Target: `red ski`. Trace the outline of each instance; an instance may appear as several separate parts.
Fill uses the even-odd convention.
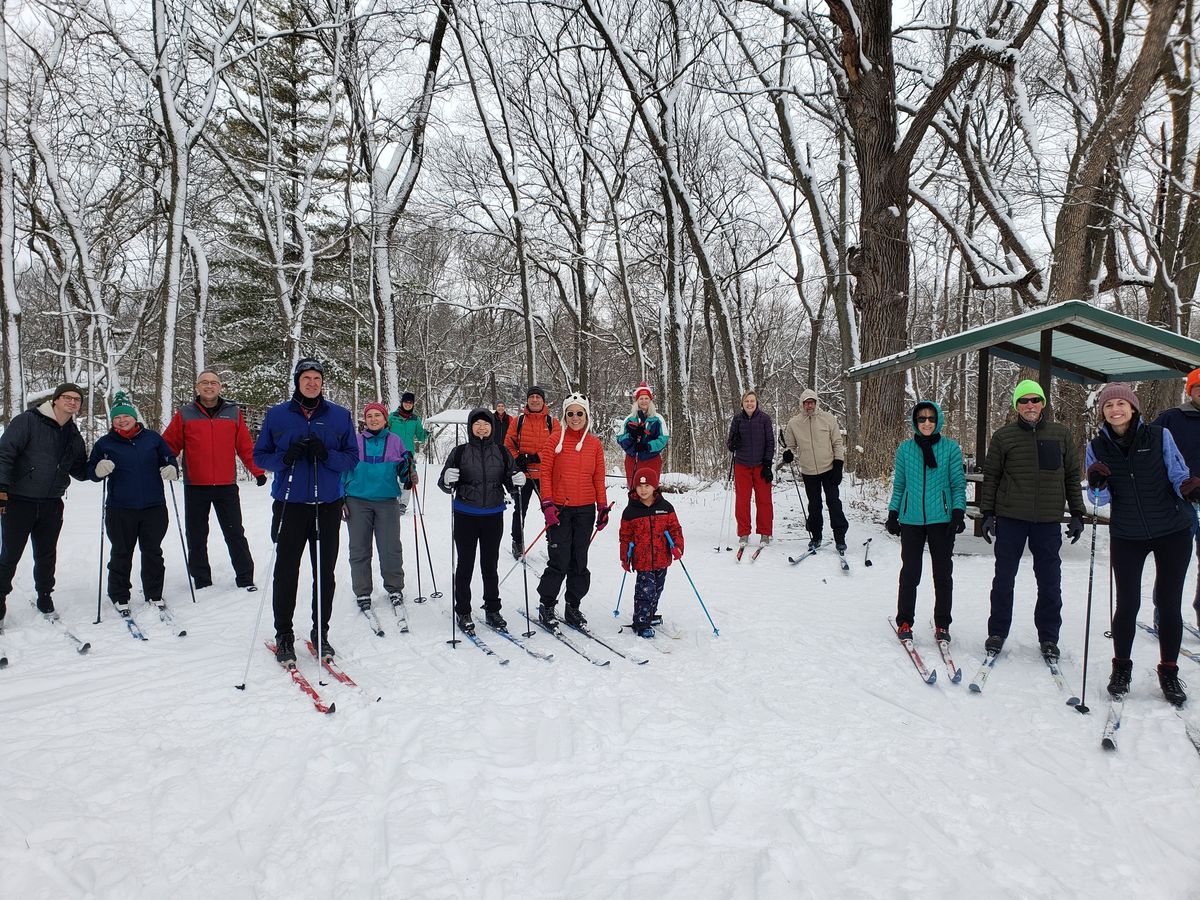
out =
[[[913,641],[909,639],[900,642],[912,661],[922,679],[928,684],[934,684],[936,681],[936,670],[929,670],[921,659],[914,645]],[[889,616],[888,620],[894,632],[898,634],[898,630],[895,620]]]
[[[356,683],[341,669],[332,657],[320,658],[321,664],[335,679],[344,684],[353,687],[358,687]],[[315,645],[311,641],[306,641],[306,645],[314,658],[319,658]]]
[[[322,700],[316,690],[307,679],[299,670],[294,661],[282,666],[290,675],[293,681],[313,702],[315,708],[320,712],[326,714],[332,714],[336,708],[334,702],[326,705]],[[274,658],[277,649],[274,642],[268,641],[265,645]]]

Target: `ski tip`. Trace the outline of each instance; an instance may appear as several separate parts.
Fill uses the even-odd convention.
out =
[[[325,711],[325,714],[332,715],[336,710],[336,703],[331,703]]]
[[[0,657],[0,669],[3,669],[7,667],[9,663],[7,657]]]
[[[926,683],[932,685],[936,683],[937,677],[937,673],[936,668],[930,672],[929,676],[926,681]]]
[[[183,637],[187,636],[187,632],[186,630],[182,630],[178,632],[177,636],[179,637]]]
[[[90,642],[86,642],[77,648],[77,652],[82,655],[87,653],[91,647]]]
[[[1102,739],[1101,745],[1104,750],[1111,751],[1116,751],[1117,747],[1115,740],[1107,737]]]
[[[982,692],[982,688],[979,684],[975,683],[970,683],[969,688],[970,692],[978,694]]]
[[[951,682],[955,684],[960,684],[962,677],[962,671],[960,667],[959,669],[954,672],[951,677]]]

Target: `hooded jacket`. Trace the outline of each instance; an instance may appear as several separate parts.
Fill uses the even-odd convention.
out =
[[[654,502],[648,507],[636,496],[632,498],[622,515],[618,542],[621,560],[626,559],[632,545],[632,568],[636,571],[654,571],[668,568],[673,560],[664,532],[669,532],[676,546],[682,551],[684,540],[679,521],[672,505],[656,491]]]
[[[784,431],[784,445],[793,451],[802,475],[812,476],[824,474],[832,469],[834,460],[845,460],[844,444],[839,424],[833,414],[821,408],[819,398],[815,391],[808,389],[801,394],[801,411],[789,420]],[[818,402],[812,414],[803,409],[803,403],[807,400]]]
[[[921,401],[913,408],[910,419],[914,434],[918,434],[915,417],[918,408],[932,407],[937,417],[934,434],[940,436],[932,448],[937,467],[932,469],[926,465],[923,452],[914,437],[901,443],[895,453],[893,488],[888,510],[898,512],[900,524],[920,526],[949,522],[954,509],[965,510],[965,478],[962,453],[959,443],[940,434],[945,420],[940,407],[932,401]]]
[[[469,413],[467,426],[468,441],[451,449],[438,481],[439,488],[454,495],[453,507],[456,511],[474,515],[487,515],[503,512],[507,493],[514,490],[511,480],[515,470],[512,457],[489,437],[482,440],[472,433],[473,423],[485,418],[495,428],[494,417],[487,409],[478,408]],[[459,478],[455,485],[446,485],[444,478],[448,468],[458,468]]]
[[[72,477],[80,481],[86,480],[87,454],[84,442],[73,417],[60,426],[54,415],[52,401],[45,401],[35,409],[27,410],[13,418],[0,438],[0,488],[6,489],[11,498],[38,501],[59,499],[63,496]]]
[[[398,497],[405,482],[410,476],[413,455],[404,448],[403,441],[386,427],[376,435],[364,428],[358,435],[358,463],[355,468],[342,474],[345,495],[359,499],[374,501],[392,500]]]

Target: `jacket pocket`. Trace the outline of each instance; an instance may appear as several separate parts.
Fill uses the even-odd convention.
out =
[[[1055,471],[1062,468],[1063,451],[1061,442],[1053,440],[1037,440],[1038,458],[1038,468],[1047,471]]]

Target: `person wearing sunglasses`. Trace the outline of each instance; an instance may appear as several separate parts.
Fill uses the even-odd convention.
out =
[[[566,580],[564,623],[575,628],[587,625],[580,606],[590,587],[588,553],[593,525],[598,532],[608,524],[609,512],[605,483],[605,461],[601,442],[590,430],[590,403],[583,394],[573,393],[564,402],[564,427],[558,430],[556,442],[540,459],[542,508],[548,527],[547,535],[549,560],[537,587],[540,600],[539,621],[552,630],[557,627],[556,607],[558,592]]]
[[[1011,628],[1015,579],[1027,543],[1032,554],[1037,590],[1034,617],[1042,656],[1055,661],[1059,655],[1058,640],[1061,627],[1061,520],[1065,506],[1071,514],[1066,533],[1074,544],[1083,532],[1084,507],[1081,488],[1081,466],[1069,428],[1049,420],[1045,414],[1046,396],[1039,383],[1026,378],[1017,385],[1011,398],[1017,419],[992,433],[984,465],[984,479],[979,490],[983,535],[988,544],[994,541],[995,571],[991,593],[986,653],[999,654]]]
[[[952,553],[956,535],[965,530],[965,475],[961,448],[957,442],[942,435],[943,418],[940,408],[934,401],[921,400],[913,409],[911,416],[914,437],[899,444],[895,455],[893,487],[886,526],[887,532],[901,538],[901,569],[899,577],[896,623],[899,640],[911,640],[918,586],[921,580],[924,548],[928,543],[934,582],[934,628],[936,641],[950,641],[950,632],[953,583]]]
[[[7,596],[12,589],[14,575],[28,543],[32,544],[34,584],[38,611],[48,616],[55,613],[52,595],[54,589],[58,539],[63,523],[63,498],[72,477],[80,482],[87,479],[87,450],[74,418],[79,413],[83,398],[81,388],[70,382],[56,387],[51,398],[13,418],[0,437],[0,626],[5,616]]]

